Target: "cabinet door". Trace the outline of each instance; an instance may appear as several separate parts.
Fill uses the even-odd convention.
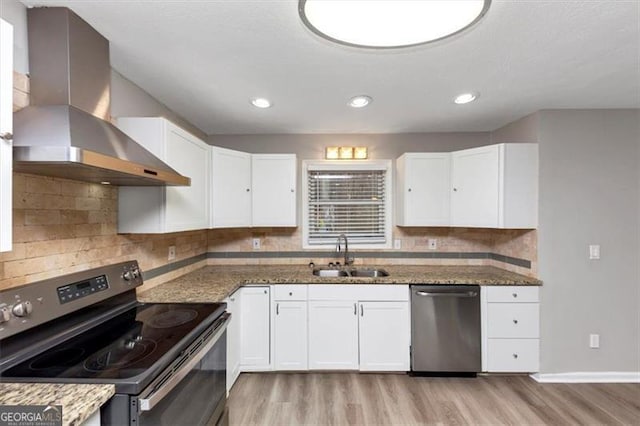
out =
[[[246,227],[251,226],[251,154],[216,147],[212,147],[211,178],[211,227],[215,228],[236,227]]]
[[[12,250],[12,145],[13,119],[13,27],[8,23],[0,19],[0,252]]]
[[[166,132],[166,162],[179,173],[191,178],[191,187],[166,187],[166,232],[174,232],[208,228],[209,220],[209,146],[171,123],[167,123]]]
[[[241,290],[241,322],[241,346],[240,350],[241,354],[241,371],[258,371],[268,369],[270,365],[270,306],[269,287],[243,287]]]
[[[500,165],[499,145],[464,150],[452,153],[452,182],[451,215],[453,226],[485,227],[498,227],[499,207],[500,175],[499,171]]]
[[[401,204],[398,208],[398,226],[448,226],[450,222],[450,161],[451,155],[447,153],[407,153],[397,162],[398,170],[398,200]]]
[[[253,154],[252,159],[252,225],[256,227],[275,226],[296,226],[296,170],[297,166],[295,154]]]
[[[274,328],[274,356],[275,370],[306,370],[308,366],[307,359],[307,301],[276,301]]]
[[[358,330],[357,301],[309,301],[309,369],[324,370],[358,370]]]
[[[408,302],[360,302],[359,307],[359,337],[360,371],[408,371],[410,367],[410,323]]]
[[[239,289],[224,301],[227,303],[227,310],[231,315],[231,319],[227,329],[227,375],[226,380],[227,388],[227,392],[231,389],[237,378],[240,372],[240,348],[241,330],[240,326],[241,318],[240,319],[241,311],[241,291]]]

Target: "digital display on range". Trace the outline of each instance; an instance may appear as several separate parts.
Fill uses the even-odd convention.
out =
[[[60,303],[64,304],[90,295],[108,289],[109,287],[105,274],[97,277],[92,278],[89,280],[58,287],[57,292]]]

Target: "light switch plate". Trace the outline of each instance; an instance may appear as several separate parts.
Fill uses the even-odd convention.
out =
[[[253,250],[260,250],[261,246],[261,242],[260,238],[253,238],[252,241],[252,246]]]
[[[600,245],[589,245],[589,259],[592,260],[596,260],[600,259]]]
[[[590,334],[590,342],[589,347],[595,349],[600,347],[599,340],[599,334]]]

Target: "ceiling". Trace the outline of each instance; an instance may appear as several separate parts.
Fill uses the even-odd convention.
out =
[[[244,0],[48,1],[22,0],[27,5],[68,6],[111,41],[111,61],[114,68],[208,134],[313,133],[395,133],[465,131],[490,131],[539,109],[572,108],[640,108],[640,1],[542,1],[494,0],[487,14],[477,25],[455,37],[434,44],[391,51],[375,51],[336,45],[313,34],[301,23],[297,11],[297,0]],[[347,107],[348,98],[363,93],[374,98],[372,105],[359,110]],[[482,96],[470,105],[455,105],[452,98],[465,91],[478,91]],[[256,96],[268,97],[275,105],[270,109],[257,109],[248,102]]]

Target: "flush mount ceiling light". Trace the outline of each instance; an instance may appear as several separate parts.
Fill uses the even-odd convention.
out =
[[[306,26],[315,33],[334,42],[351,46],[373,48],[395,48],[413,46],[436,41],[460,32],[479,21],[488,10],[491,0],[349,0],[336,1],[315,0],[299,0],[299,15]]]
[[[265,98],[255,98],[251,100],[251,104],[256,107],[259,108],[268,108],[272,106],[272,102]]]
[[[472,102],[478,98],[479,94],[475,92],[472,92],[468,93],[464,93],[457,96],[453,101],[457,104],[466,104]]]
[[[354,108],[361,108],[365,107],[371,103],[373,99],[369,96],[365,95],[359,95],[350,99],[348,105]]]

